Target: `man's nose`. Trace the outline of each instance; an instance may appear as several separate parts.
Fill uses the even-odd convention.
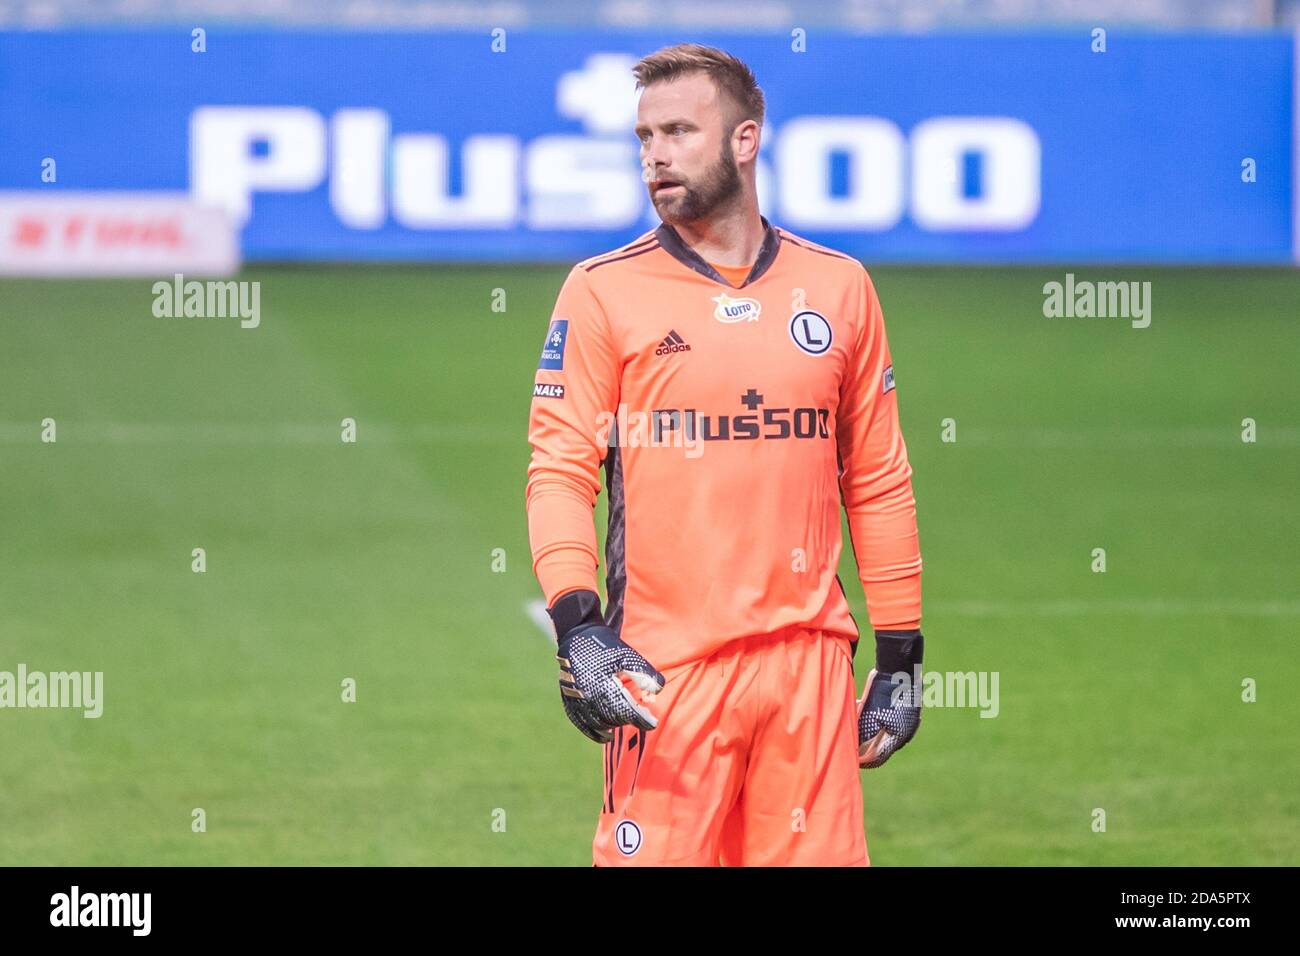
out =
[[[650,179],[657,179],[665,168],[670,165],[670,161],[663,148],[652,141],[646,148],[642,161],[643,166],[648,172]]]

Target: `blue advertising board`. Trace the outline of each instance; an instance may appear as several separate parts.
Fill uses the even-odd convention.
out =
[[[188,31],[0,33],[0,190],[187,191],[196,201],[225,208],[240,226],[244,256],[254,259],[337,259],[571,261],[610,249],[657,223],[639,172],[631,66],[639,56],[683,37],[648,33],[371,33],[213,30],[197,45]],[[1101,53],[1087,34],[809,36],[802,52],[789,36],[705,34],[690,38],[724,47],[751,63],[769,105],[758,179],[764,212],[776,223],[870,262],[1065,262],[1286,263],[1295,258],[1294,40],[1289,34],[1123,34],[1112,30]],[[42,181],[43,163],[57,162],[57,179]]]

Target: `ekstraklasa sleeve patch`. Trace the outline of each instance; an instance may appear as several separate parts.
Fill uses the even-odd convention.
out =
[[[895,379],[892,364],[883,371],[882,394],[887,393],[895,388]]]
[[[562,370],[566,343],[569,319],[552,319],[542,351],[539,369],[554,370]]]

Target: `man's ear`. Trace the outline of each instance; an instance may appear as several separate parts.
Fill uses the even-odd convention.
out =
[[[755,162],[759,153],[761,129],[753,119],[747,119],[740,122],[733,131],[731,135],[732,152],[738,165]]]

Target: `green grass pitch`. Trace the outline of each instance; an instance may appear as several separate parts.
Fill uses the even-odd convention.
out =
[[[0,864],[588,864],[601,793],[601,755],[562,716],[551,649],[524,607],[540,595],[530,569],[523,502],[529,386],[563,267],[253,267],[241,277],[261,281],[261,328],[243,331],[233,319],[154,319],[149,280],[0,283],[0,669],[104,671],[104,716],[91,720],[71,710],[0,710]],[[930,709],[915,742],[862,783],[874,864],[1300,864],[1300,654],[1300,274],[1286,270],[1073,269],[1080,278],[1152,281],[1153,321],[1043,318],[1041,287],[1066,269],[877,269],[918,495],[925,574],[927,670],[999,672],[1000,714],[984,720],[975,709]],[[859,622],[865,622],[861,591],[847,552],[841,571]],[[340,442],[340,421],[356,419],[358,443]],[[207,572],[191,572],[191,549],[206,549]],[[57,442],[40,442],[42,419],[56,420]],[[346,677],[357,680],[357,703],[339,699]],[[1091,571],[1093,548],[1106,549],[1107,572]],[[1242,442],[1242,419],[1256,420],[1258,441]],[[191,832],[192,809],[206,811],[206,833]],[[858,652],[859,686],[870,659],[870,640]],[[942,420],[956,420],[956,442],[941,441]],[[1244,679],[1257,681],[1257,701],[1241,701]],[[506,312],[491,310],[495,288],[506,290]],[[1106,811],[1106,832],[1092,832],[1094,809]]]

